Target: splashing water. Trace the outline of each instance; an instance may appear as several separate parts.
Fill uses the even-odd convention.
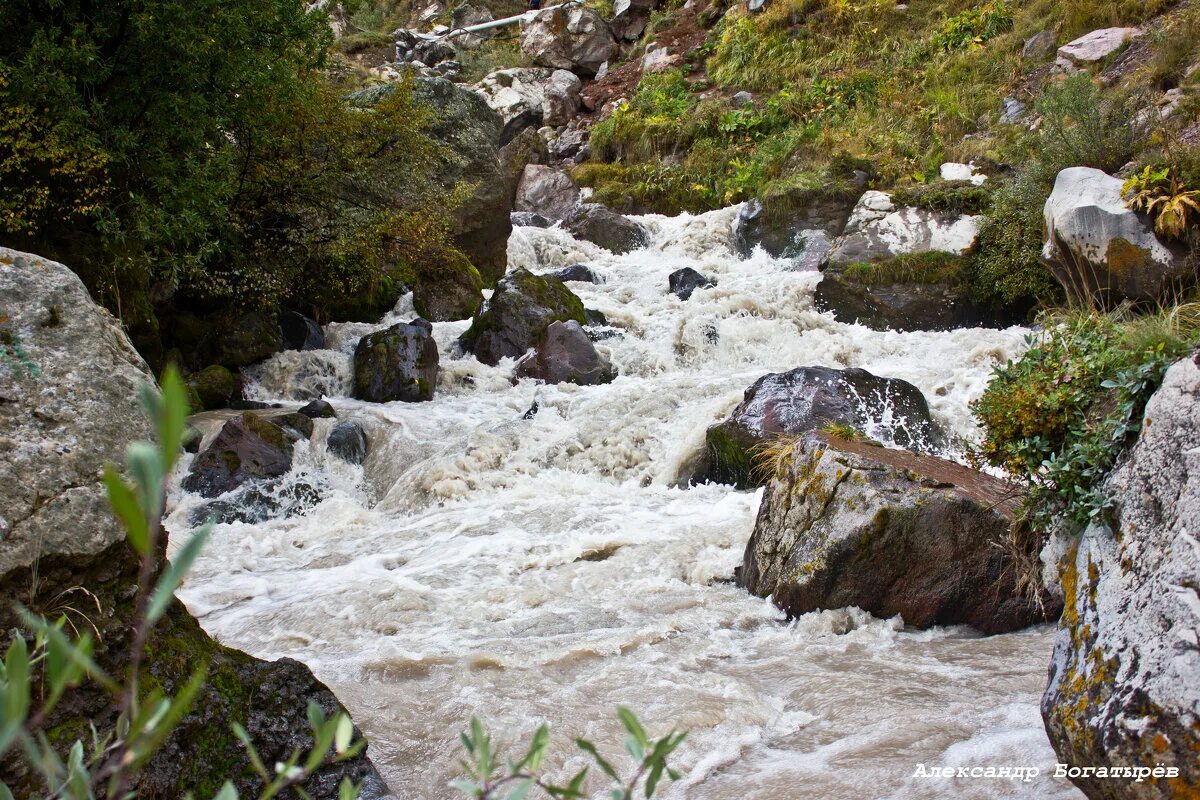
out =
[[[331,396],[340,418],[363,421],[372,449],[362,469],[330,460],[318,440],[298,450],[295,471],[320,478],[322,500],[304,516],[220,525],[181,596],[215,637],[259,656],[300,658],[334,689],[372,740],[370,754],[399,798],[451,798],[459,731],[474,713],[512,743],[548,722],[565,770],[583,765],[568,744],[573,735],[618,744],[615,705],[628,705],[658,733],[674,724],[693,731],[677,756],[685,777],[662,791],[669,798],[1078,798],[1071,786],[1046,777],[1055,762],[1036,708],[1052,646],[1049,628],[983,639],[959,628],[916,632],[852,609],[815,613],[788,623],[777,610],[728,583],[752,529],[759,496],[712,484],[683,490],[675,485],[703,443],[704,430],[733,409],[746,387],[764,374],[808,365],[855,366],[917,384],[943,430],[967,440],[977,435],[967,404],[981,394],[993,366],[1021,353],[1023,330],[887,333],[838,323],[812,307],[818,275],[759,253],[744,261],[730,251],[735,208],[698,216],[639,218],[654,240],[648,249],[618,257],[556,229],[517,228],[509,243],[509,265],[542,272],[584,261],[606,279],[601,285],[570,284],[587,307],[605,313],[614,334],[597,345],[621,372],[614,384],[596,387],[511,384],[511,360],[491,368],[459,353],[454,343],[467,322],[434,325],[443,367],[433,403],[373,405]],[[381,325],[331,325],[328,351],[280,356],[254,373],[257,397],[290,400],[345,391],[349,355],[360,335],[413,315],[404,301]],[[1033,781],[913,778],[918,763],[943,766],[1037,766],[1044,774]],[[683,302],[666,292],[668,274],[684,266],[693,267],[718,282]],[[174,492],[168,527],[180,540],[200,499]],[[872,434],[894,422],[881,418]]]

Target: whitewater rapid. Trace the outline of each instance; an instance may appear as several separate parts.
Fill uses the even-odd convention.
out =
[[[1055,760],[1037,713],[1053,639],[1049,627],[984,639],[964,629],[905,631],[900,620],[877,620],[854,609],[810,614],[789,623],[769,602],[751,597],[729,583],[752,529],[759,496],[714,485],[680,488],[709,425],[725,416],[749,385],[765,373],[809,365],[854,366],[917,384],[942,427],[961,440],[978,436],[969,409],[995,365],[1022,353],[1024,329],[897,333],[838,323],[812,306],[818,275],[761,254],[742,260],[731,249],[733,208],[698,216],[636,218],[651,232],[651,247],[618,257],[556,229],[516,228],[509,243],[509,264],[539,273],[584,262],[607,279],[602,285],[569,284],[588,307],[606,314],[613,335],[597,343],[621,373],[615,383],[594,387],[511,384],[511,360],[489,368],[454,347],[467,322],[435,324],[442,371],[432,403],[374,405],[348,399],[351,354],[360,335],[414,316],[407,298],[379,325],[335,324],[327,329],[330,350],[281,354],[253,371],[255,397],[295,403],[326,394],[342,419],[361,419],[372,447],[363,468],[326,458],[322,441],[330,421],[320,420],[312,442],[300,444],[289,481],[319,486],[323,500],[304,514],[255,524],[220,524],[180,595],[205,628],[223,642],[264,658],[297,657],[333,689],[371,740],[370,755],[399,799],[452,798],[459,730],[476,714],[509,743],[548,723],[555,743],[551,764],[569,770],[584,765],[568,743],[586,735],[616,756],[622,747],[614,707],[628,705],[658,734],[674,725],[692,731],[676,758],[684,778],[662,790],[667,799],[1079,798],[1069,784],[1048,777]],[[1030,782],[913,777],[919,765],[1039,767],[1043,775]],[[684,302],[666,292],[668,274],[687,265],[718,281]],[[201,500],[175,490],[167,524],[174,542],[182,542]]]

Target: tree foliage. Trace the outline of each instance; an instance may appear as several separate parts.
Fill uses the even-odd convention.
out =
[[[372,110],[350,108],[323,74],[330,33],[324,13],[307,13],[301,0],[5,0],[0,32],[0,182],[8,189],[0,199],[0,242],[70,262],[102,300],[136,324],[136,305],[181,293],[192,301],[262,305],[357,293],[445,247],[446,205],[429,180],[437,146],[422,131],[425,113],[403,89]]]

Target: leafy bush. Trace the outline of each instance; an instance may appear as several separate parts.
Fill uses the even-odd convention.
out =
[[[414,263],[445,244],[446,203],[428,180],[437,149],[420,128],[427,115],[404,90],[371,114],[349,108],[323,73],[330,34],[326,18],[291,0],[202,4],[176,0],[116,0],[98,5],[74,0],[13,0],[0,31],[0,102],[7,112],[0,126],[0,183],[17,188],[0,198],[0,242],[63,260],[79,272],[95,295],[131,325],[154,324],[151,299],[177,294],[189,304],[270,305],[314,300],[310,293],[351,295],[364,289],[397,266]]]
[[[1133,175],[1124,183],[1123,194],[1130,208],[1147,214],[1154,220],[1156,232],[1163,237],[1173,239],[1183,239],[1194,229],[1200,216],[1200,189],[1190,189],[1170,165],[1145,166],[1141,172]]]
[[[1011,29],[1013,25],[1013,16],[1005,0],[995,0],[975,9],[969,10],[946,20],[941,29],[931,38],[931,43],[934,48],[946,51],[964,48],[975,45],[980,45]]]
[[[1056,518],[1081,527],[1108,510],[1101,486],[1121,452],[1140,430],[1145,403],[1160,384],[1168,365],[1190,352],[1200,338],[1200,305],[1192,303],[1141,318],[1095,314],[1045,318],[1045,332],[1029,336],[1030,349],[1020,361],[997,368],[985,394],[972,408],[986,431],[978,453],[985,462],[1004,469],[1031,487],[1026,507],[1034,523],[1043,533]]]
[[[938,181],[934,183],[900,188],[893,192],[893,197],[896,203],[903,206],[911,206],[937,212],[978,215],[986,212],[991,204],[992,190],[987,184],[977,186],[968,181]]]

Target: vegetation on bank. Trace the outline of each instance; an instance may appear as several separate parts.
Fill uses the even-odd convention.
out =
[[[899,202],[942,211],[986,214],[977,253],[963,265],[963,280],[972,301],[999,306],[1024,306],[1059,302],[1060,290],[1038,260],[1043,243],[1041,210],[1059,169],[1089,165],[1115,173],[1132,159],[1159,165],[1191,160],[1190,145],[1172,144],[1170,132],[1151,122],[1135,128],[1128,123],[1164,90],[1198,81],[1187,69],[1195,61],[1200,5],[1190,0],[1110,3],[1001,0],[899,4],[886,0],[776,0],[754,15],[737,6],[728,10],[697,52],[680,69],[643,76],[632,96],[592,129],[592,160],[576,169],[576,180],[595,189],[595,198],[619,208],[699,212],[756,196],[775,209],[812,203],[814,196],[850,190],[850,163],[874,186],[896,192]],[[1151,57],[1103,86],[1086,74],[1064,79],[1051,75],[1052,52],[1023,58],[1023,44],[1038,31],[1054,31],[1061,42],[1099,27],[1150,22]],[[975,160],[993,177],[985,187],[948,187],[937,179],[941,162]],[[1022,125],[1001,122],[1000,98],[1007,95],[1028,105]],[[1174,167],[1164,181],[1177,199],[1200,186]],[[736,108],[731,96],[741,89],[757,93],[752,105]],[[1196,101],[1188,97],[1178,118],[1194,115]],[[1173,205],[1174,213],[1195,214],[1185,199]],[[678,11],[669,3],[665,25]]]
[[[171,304],[196,312],[232,307],[267,309],[286,304],[319,316],[321,309],[387,292],[391,286],[419,278],[419,270],[456,258],[446,231],[453,198],[431,181],[439,147],[422,129],[431,111],[418,105],[404,87],[368,112],[350,107],[326,73],[331,34],[325,13],[309,13],[295,0],[202,4],[173,0],[118,0],[101,5],[20,0],[8,4],[0,41],[0,181],[9,189],[0,200],[0,243],[63,261],[79,273],[95,297],[119,315],[134,334],[155,335],[158,313]]]
[[[1030,348],[1020,360],[998,368],[984,395],[973,408],[986,433],[978,452],[981,460],[1008,473],[1028,485],[1027,514],[1036,531],[1044,536],[1057,524],[1079,529],[1093,521],[1103,522],[1111,506],[1101,486],[1127,445],[1137,439],[1146,402],[1159,386],[1168,367],[1200,346],[1200,302],[1184,302],[1141,316],[1126,307],[1110,314],[1093,311],[1062,311],[1045,316],[1043,332],[1029,336]]]

